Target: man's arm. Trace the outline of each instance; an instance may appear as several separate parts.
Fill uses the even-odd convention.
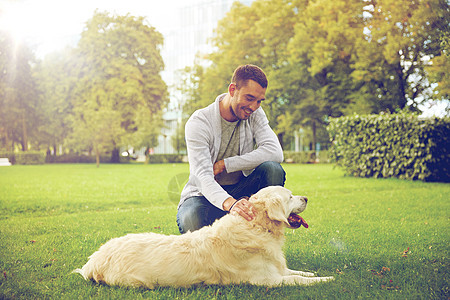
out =
[[[208,130],[205,121],[198,118],[193,118],[188,121],[186,125],[185,132],[191,175],[195,178],[196,184],[203,196],[210,202],[217,207],[225,211],[229,211],[231,209],[248,220],[252,220],[256,212],[253,208],[252,204],[246,200],[240,200],[238,204],[235,199],[231,196],[215,181],[214,176],[225,170],[225,166],[223,160],[213,165],[210,150],[210,146],[213,142],[212,135]]]
[[[223,202],[231,196],[215,181],[214,176],[212,159],[210,149],[213,145],[214,141],[210,126],[206,120],[200,116],[193,116],[187,121],[185,129],[185,133],[190,170],[190,174],[195,180],[195,184],[202,195],[203,195],[215,206],[223,210]]]

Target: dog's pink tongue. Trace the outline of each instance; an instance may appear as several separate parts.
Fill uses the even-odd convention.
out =
[[[288,219],[289,225],[293,228],[298,228],[302,226],[302,225],[306,228],[310,227],[309,226],[305,220],[300,216],[294,213],[291,213]]]
[[[306,228],[310,227],[309,226],[305,220],[300,216],[299,216],[301,220],[301,225],[302,225]]]

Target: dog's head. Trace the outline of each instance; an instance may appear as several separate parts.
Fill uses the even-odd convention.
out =
[[[302,196],[296,196],[292,195],[292,192],[285,188],[280,186],[271,186],[262,189],[253,196],[255,202],[263,202],[268,216],[270,219],[282,222],[288,227],[293,229],[298,228],[303,224],[307,229],[308,225],[304,219],[298,215],[305,210],[308,201],[306,197]]]

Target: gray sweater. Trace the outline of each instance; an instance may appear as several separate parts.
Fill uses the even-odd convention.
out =
[[[226,94],[222,94],[217,97],[215,102],[204,108],[194,112],[187,122],[185,128],[185,134],[190,171],[189,179],[181,194],[181,198],[179,206],[188,198],[194,196],[205,196],[207,200],[217,207],[223,209],[222,205],[225,200],[231,196],[214,180],[213,165],[216,161],[219,151],[221,140],[221,117],[219,107],[219,102],[223,99]],[[273,161],[281,163],[283,160],[283,154],[281,146],[276,135],[271,128],[264,112],[261,107],[253,112],[248,120],[244,120],[240,126],[240,155],[224,159],[226,169],[229,173],[237,171],[242,171],[245,176],[250,175],[253,170],[262,163],[268,161]]]

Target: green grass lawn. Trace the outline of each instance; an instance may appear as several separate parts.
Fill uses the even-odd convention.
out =
[[[284,299],[385,298],[392,299],[449,299],[449,244],[450,184],[416,182],[391,179],[369,179],[345,177],[341,171],[330,165],[284,165],[287,175],[286,187],[298,194],[309,196],[308,208],[302,215],[310,225],[309,229],[286,230],[285,254],[290,268],[316,272],[320,276],[336,276],[336,281],[308,287],[281,287],[269,289],[245,284],[228,286],[199,286],[186,289],[161,288],[154,290],[111,287],[84,281],[80,275],[70,273],[74,269],[83,266],[89,256],[103,243],[111,238],[133,233],[150,231],[166,234],[179,234],[176,222],[176,201],[168,193],[169,181],[178,175],[188,173],[188,164],[146,165],[100,165],[74,165],[13,166],[0,168],[0,281],[0,299],[138,299],[142,298],[161,299]]]

